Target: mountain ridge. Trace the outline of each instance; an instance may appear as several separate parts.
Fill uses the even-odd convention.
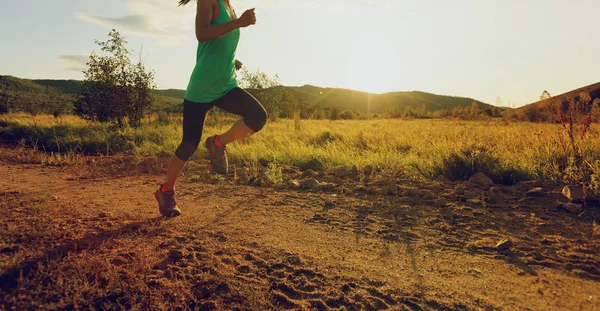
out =
[[[335,109],[353,111],[359,111],[363,113],[389,113],[390,111],[401,112],[407,109],[420,109],[426,112],[430,112],[444,109],[451,110],[456,107],[469,108],[474,102],[483,110],[496,107],[487,103],[466,97],[442,95],[420,91],[398,91],[378,94],[342,88],[321,87],[307,84],[302,86],[276,86],[272,88],[259,90],[249,89],[250,93],[256,96],[265,92],[287,91],[288,97],[284,100],[289,100],[297,104],[301,107],[309,107],[327,109]],[[9,76],[0,76],[0,84],[4,90],[7,84],[11,84],[13,89],[21,89],[25,92],[33,91],[32,84],[43,86],[46,90],[56,90],[65,94],[75,95],[83,91],[83,82],[79,80],[43,79],[26,79]],[[155,91],[160,96],[161,108],[173,105],[180,105],[186,90],[178,89],[160,89]]]

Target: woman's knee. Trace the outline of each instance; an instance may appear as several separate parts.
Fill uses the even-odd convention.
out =
[[[258,105],[258,109],[255,109],[252,113],[247,116],[244,117],[244,121],[249,128],[255,133],[260,131],[265,125],[267,121],[268,116],[267,113],[264,108],[260,105]]]
[[[194,154],[198,147],[199,143],[195,143],[186,141],[182,141],[175,152],[176,157],[183,161],[188,161],[190,157]]]

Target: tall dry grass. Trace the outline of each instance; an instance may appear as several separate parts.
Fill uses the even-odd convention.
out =
[[[561,137],[565,135],[559,124],[509,123],[504,121],[396,120],[281,120],[268,123],[261,132],[245,141],[233,144],[228,147],[231,163],[250,166],[280,164],[297,166],[303,169],[323,170],[335,165],[373,166],[378,170],[415,178],[432,178],[443,175],[452,180],[466,179],[477,171],[482,171],[499,183],[509,184],[530,179],[561,181],[565,166],[568,161],[560,145]],[[32,146],[44,151],[64,153],[106,154],[155,155],[169,155],[176,149],[181,137],[181,118],[177,116],[151,116],[146,118],[139,129],[128,128],[120,130],[114,126],[87,121],[73,116],[34,116],[23,114],[0,115],[0,140]],[[597,143],[600,134],[593,125],[580,147],[588,160],[594,162],[600,158]],[[204,136],[225,131],[235,119],[213,115],[207,119]],[[194,158],[205,157],[206,153],[201,146]]]

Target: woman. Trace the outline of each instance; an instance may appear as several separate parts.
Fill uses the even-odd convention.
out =
[[[228,165],[226,149],[226,145],[237,140],[243,139],[261,130],[266,123],[267,115],[262,105],[252,96],[238,87],[235,71],[241,69],[242,63],[236,60],[235,56],[240,34],[240,29],[255,24],[256,20],[254,9],[247,10],[238,19],[228,0],[197,0],[197,11],[195,25],[195,30],[198,43],[196,65],[191,76],[184,98],[183,121],[183,139],[169,163],[167,171],[167,180],[155,193],[155,197],[158,202],[160,214],[169,217],[179,216],[181,212],[175,201],[175,184],[186,162],[196,150],[199,145],[207,112],[215,106],[242,117],[226,133],[210,137],[204,142],[209,152],[212,169],[218,174],[227,174]],[[187,5],[191,0],[180,0],[179,5]]]

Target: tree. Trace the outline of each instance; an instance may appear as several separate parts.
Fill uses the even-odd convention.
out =
[[[498,118],[496,117],[501,117],[502,113],[502,112],[499,107],[494,106],[493,108],[492,106],[492,117]]]
[[[96,41],[103,53],[99,55],[93,52],[88,63],[88,69],[84,71],[85,77],[82,96],[75,104],[75,112],[83,117],[103,122],[112,121],[123,127],[127,117],[130,125],[136,127],[140,125],[140,121],[147,110],[154,102],[153,90],[155,89],[154,78],[154,72],[146,72],[142,63],[133,64],[130,57],[130,52],[125,46],[127,42],[118,31],[113,29],[109,34],[109,40],[105,42]]]
[[[263,105],[271,119],[274,120],[279,117],[286,118],[291,118],[295,115],[301,113],[299,105],[294,99],[294,97],[289,89],[281,85],[280,80],[278,75],[270,77],[265,73],[258,70],[255,72],[251,72],[244,68],[240,69],[240,78],[237,80],[241,87],[248,89]]]
[[[453,108],[452,112],[452,116],[456,118],[461,117],[463,116],[464,112],[464,110],[462,106],[457,106]]]
[[[275,87],[281,85],[279,76],[275,75],[273,78],[269,78],[267,74],[258,70],[255,72],[250,72],[245,68],[240,69],[240,77],[238,80],[240,86],[247,89],[265,89]]]
[[[146,72],[144,67],[140,61],[139,63],[135,65],[132,73],[133,75],[133,83],[132,104],[129,113],[128,113],[130,124],[135,127],[139,127],[141,119],[143,118],[144,114],[152,105],[154,101],[153,89],[155,88],[153,83],[154,77],[154,73],[151,71]]]
[[[341,116],[341,112],[340,111],[337,107],[333,107],[330,111],[330,114],[329,119],[332,120],[339,120]]]
[[[5,90],[0,90],[0,114],[5,114],[9,112],[10,103],[12,99],[12,98],[9,93]]]
[[[481,111],[478,105],[475,101],[473,101],[469,112],[470,116],[472,119],[476,119],[479,115]]]
[[[346,120],[350,120],[355,119],[355,116],[353,112],[348,110],[344,110],[340,115],[340,119]]]

